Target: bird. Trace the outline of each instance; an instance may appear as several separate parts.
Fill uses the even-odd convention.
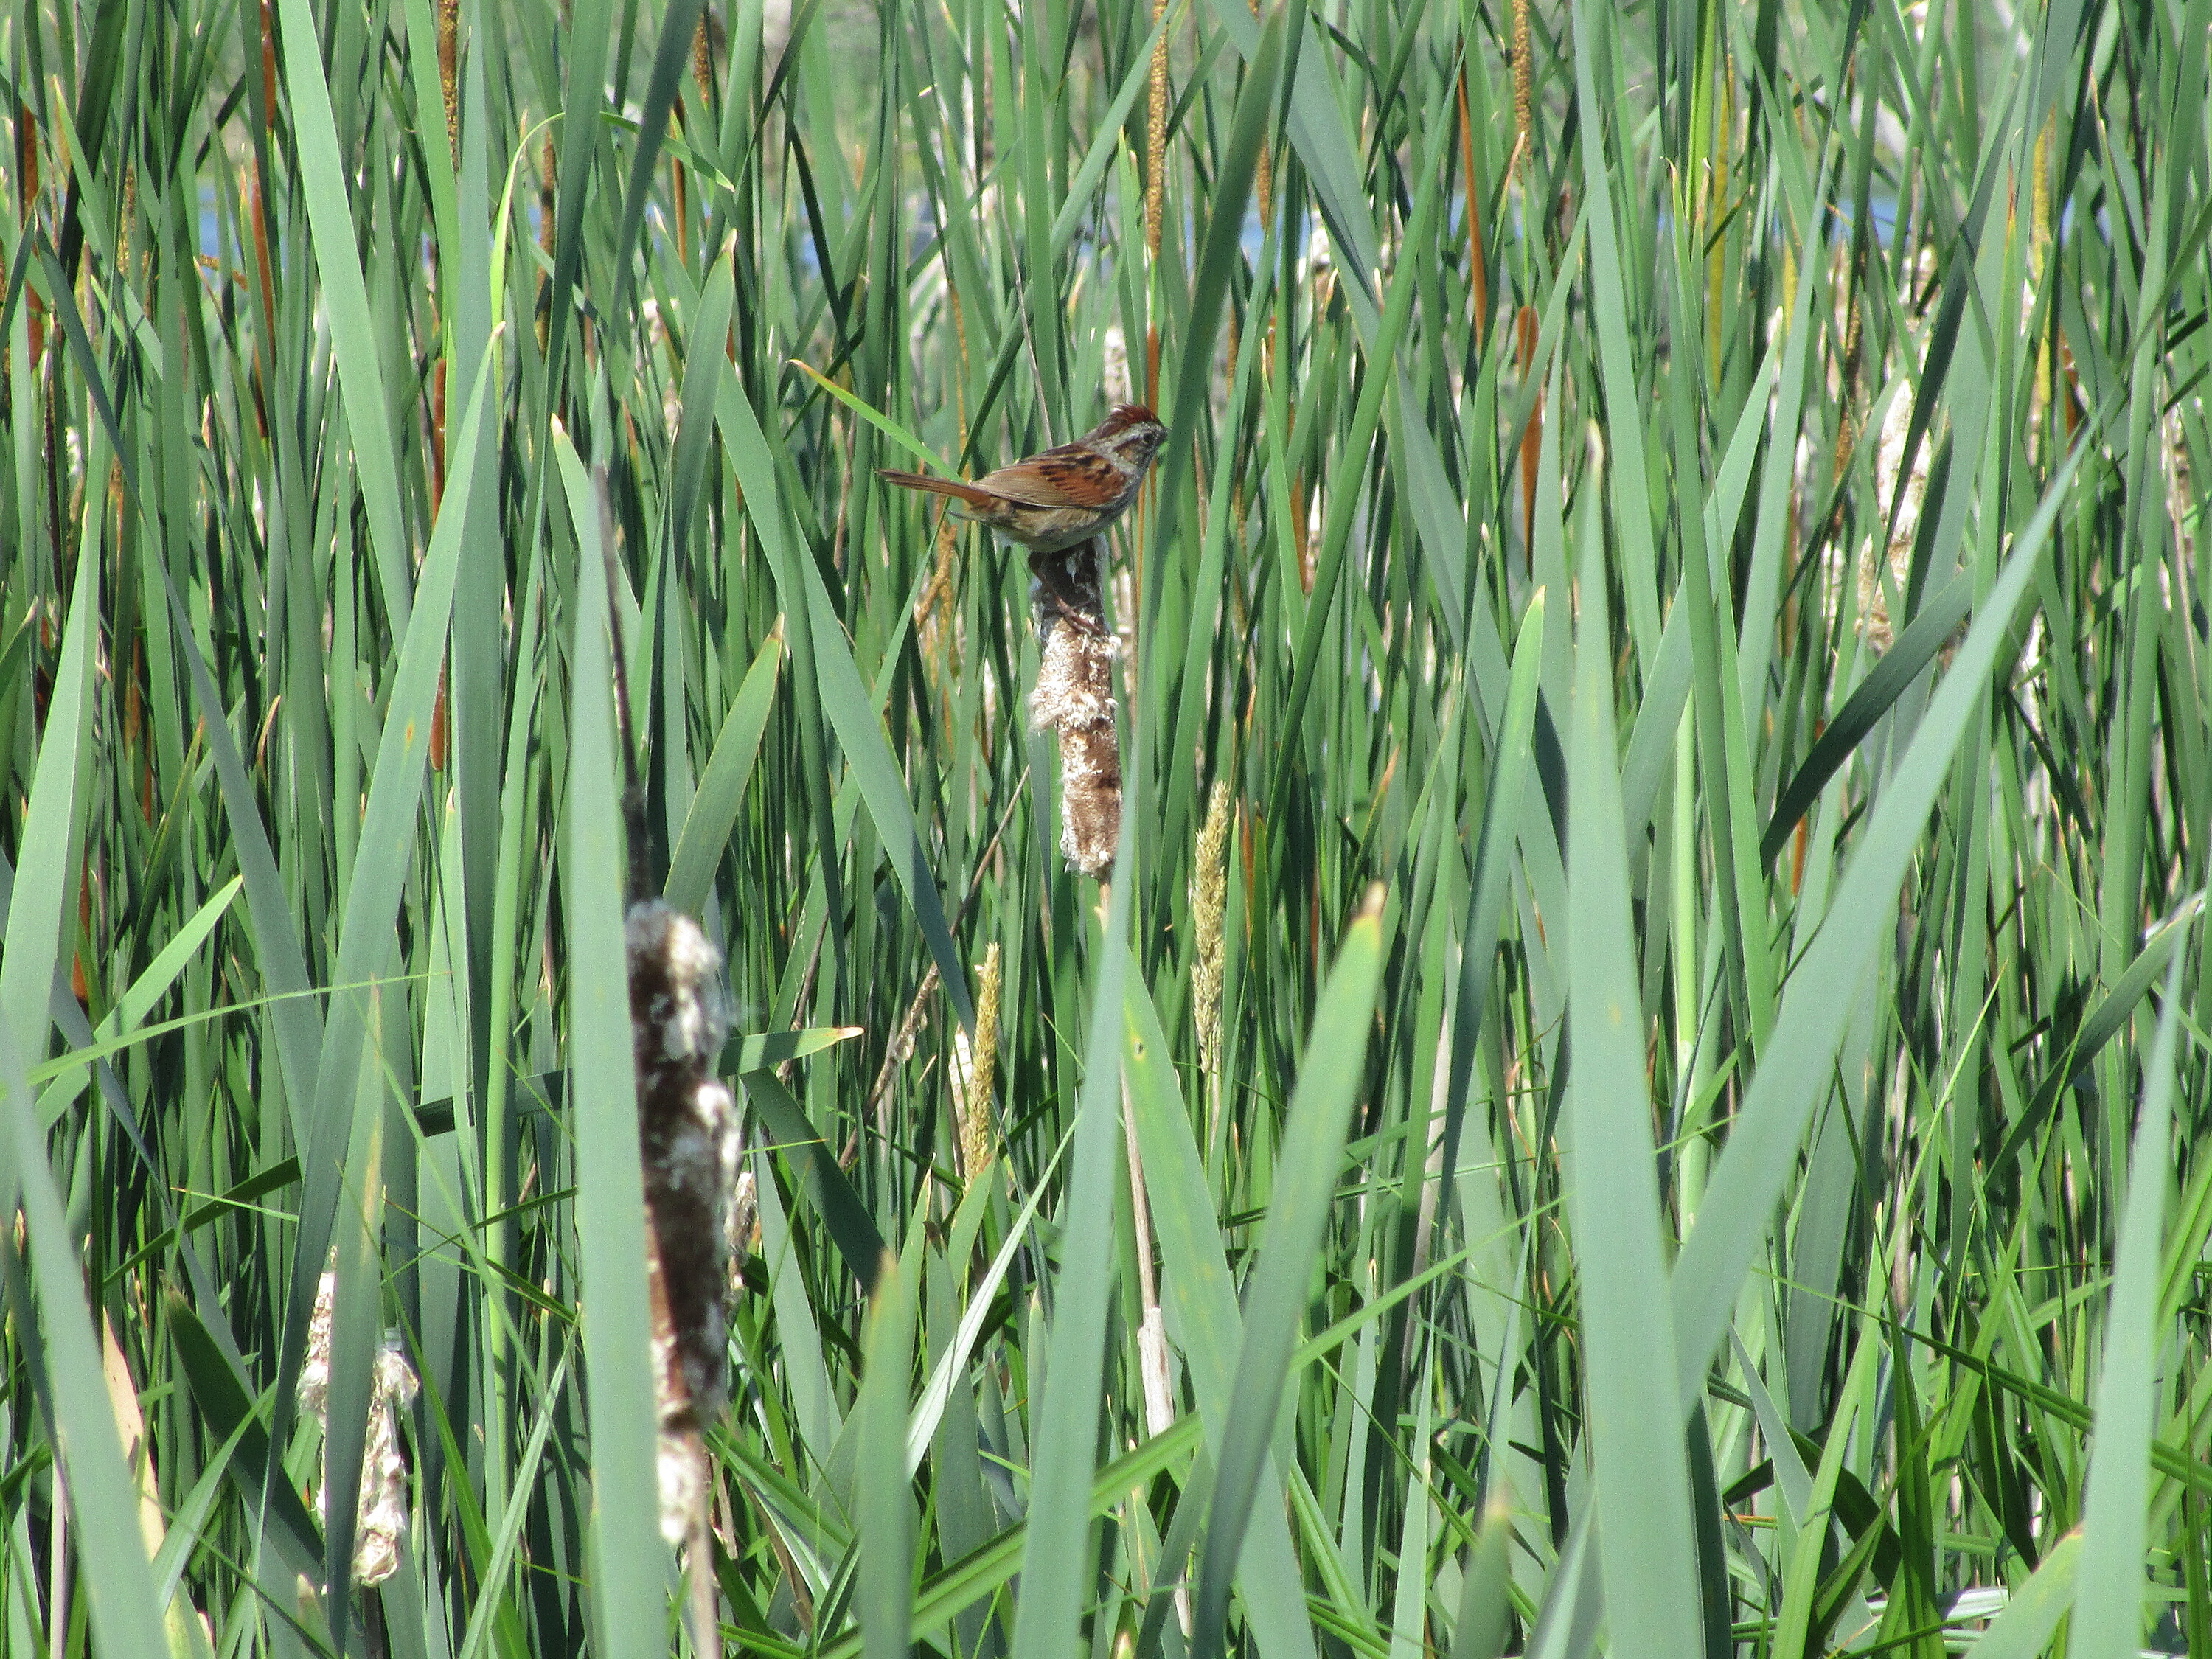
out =
[[[959,516],[983,524],[1036,555],[1062,552],[1097,535],[1113,524],[1133,501],[1167,432],[1155,413],[1143,404],[1130,404],[1116,406],[1097,427],[1084,436],[969,481],[938,478],[890,469],[878,469],[878,477],[894,486],[948,496]]]

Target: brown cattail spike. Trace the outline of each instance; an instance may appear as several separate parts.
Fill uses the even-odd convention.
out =
[[[1042,641],[1042,663],[1030,703],[1032,726],[1057,733],[1061,769],[1063,824],[1060,848],[1068,863],[1084,874],[1102,878],[1110,866],[1118,848],[1121,804],[1121,777],[1111,677],[1117,643],[1106,627],[1101,591],[1101,544],[1093,539],[1058,553],[1031,555],[1032,603]]]
[[[1457,81],[1456,97],[1462,155],[1464,213],[1470,247],[1470,301],[1473,343],[1478,352],[1482,345],[1489,307],[1485,251],[1480,216],[1481,190],[1476,173],[1466,67],[1462,60]]]
[[[734,1198],[739,1146],[738,1114],[729,1090],[714,1073],[729,1023],[719,953],[693,920],[654,897],[631,904],[625,924],[641,1158],[649,1224],[647,1272],[659,1445],[658,1461],[663,1534],[673,1543],[690,1535],[706,1489],[702,1433],[726,1399],[729,1206]]]
[[[400,1545],[410,1514],[408,1473],[398,1441],[398,1413],[411,1404],[419,1384],[398,1338],[389,1334],[380,1341],[374,1362],[367,1441],[362,1457],[352,1574],[355,1583],[369,1588],[390,1577],[398,1566]],[[319,1280],[310,1326],[307,1349],[296,1388],[298,1404],[327,1432],[336,1282],[336,1251]],[[319,1459],[313,1496],[317,1513],[325,1510],[327,1468]]]
[[[1528,422],[1521,441],[1520,455],[1524,554],[1533,571],[1534,542],[1534,519],[1544,416],[1544,398],[1540,386],[1535,395]],[[1538,316],[1534,305],[1523,305],[1518,313],[1516,325],[1519,366],[1524,377],[1534,374],[1539,331]]]

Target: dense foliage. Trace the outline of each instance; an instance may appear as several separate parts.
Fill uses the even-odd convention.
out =
[[[725,950],[747,1133],[727,1418],[712,1430],[716,1605],[729,1651],[838,1655],[1667,1656],[2212,1651],[2212,1376],[2199,1257],[2212,1215],[2201,912],[2212,802],[2212,572],[2198,556],[2212,303],[2209,5],[1337,1],[896,4],[32,0],[2,18],[6,483],[0,485],[0,1648],[15,1654],[650,1654],[690,1643],[655,1496],[608,619],[624,643],[656,878]],[[1025,714],[1040,654],[1023,559],[873,477],[878,465],[978,472],[1079,434],[1131,394],[1171,428],[1152,486],[1112,539],[1124,793],[1120,860],[1100,884],[1061,860],[1057,748]]]

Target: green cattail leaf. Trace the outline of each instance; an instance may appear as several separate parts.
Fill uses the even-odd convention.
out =
[[[580,457],[557,428],[555,441],[579,548],[573,725],[574,750],[562,872],[571,965],[570,1114],[578,1147],[577,1233],[580,1253],[593,1512],[589,1596],[597,1651],[639,1655],[661,1650],[666,1550],[661,1540],[647,1279],[647,1236],[626,952],[619,800],[622,787],[613,712],[610,634],[598,503]]]

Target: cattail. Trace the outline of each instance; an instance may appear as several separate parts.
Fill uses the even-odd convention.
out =
[[[1263,237],[1272,221],[1273,191],[1272,144],[1262,143],[1256,161],[1255,187],[1261,230]],[[1259,0],[1250,0],[1251,15],[1255,18],[1261,15]]]
[[[1169,114],[1169,60],[1167,36],[1164,31],[1154,52],[1151,67],[1147,115],[1145,231],[1147,252],[1157,263],[1163,235],[1164,180],[1166,126]],[[1156,27],[1165,13],[1165,0],[1155,0],[1152,15]]]
[[[1167,35],[1163,29],[1151,66],[1147,116],[1145,232],[1150,267],[1158,267],[1163,234],[1166,126],[1169,111],[1169,63]],[[1156,318],[1147,325],[1146,401],[1157,406],[1158,398],[1159,332]],[[1153,18],[1156,27],[1165,14],[1165,0],[1154,0]]]
[[[1531,124],[1533,97],[1533,75],[1528,0],[1514,0],[1512,40],[1516,135],[1515,163],[1525,154],[1531,142]]]
[[[965,392],[969,365],[969,352],[963,312],[957,283],[952,278],[948,252],[946,257],[947,295],[953,317],[960,371],[954,378],[957,431],[962,453],[966,453],[969,435]]]
[[[1473,343],[1478,352],[1482,345],[1489,307],[1484,245],[1480,212],[1481,191],[1476,173],[1466,67],[1463,60],[1457,80],[1456,94],[1463,177],[1463,204],[1470,250],[1470,298]]]
[[[988,948],[980,972],[974,1043],[969,1050],[963,1035],[956,1037],[956,1045],[967,1050],[955,1075],[955,1096],[963,1177],[971,1182],[979,1176],[994,1154],[991,1101],[994,1082],[1001,995],[1001,950],[995,940]]]
[[[693,919],[654,897],[631,903],[625,928],[644,1188],[648,1218],[647,1283],[659,1437],[658,1462],[661,1530],[672,1544],[691,1535],[707,1492],[703,1426],[723,1409],[726,1396],[726,1304],[730,1284],[727,1243],[739,1148],[738,1118],[731,1091],[713,1071],[729,1024],[719,954]]]
[[[1194,1014],[1201,1069],[1210,1073],[1218,1069],[1220,1050],[1220,1013],[1224,979],[1227,838],[1231,817],[1230,789],[1226,777],[1216,777],[1197,841],[1190,890],[1196,934],[1196,954],[1191,974]]]
[[[539,243],[550,265],[556,248],[556,151],[549,126],[541,147],[540,216]],[[540,352],[548,348],[550,313],[544,302],[550,279],[543,269],[538,273],[537,289],[538,299],[535,325]]]
[[[457,86],[459,0],[438,0],[437,27],[437,46],[440,80],[450,153],[456,170],[460,167]]]
[[[356,1515],[352,1575],[355,1583],[368,1588],[388,1579],[398,1568],[399,1545],[406,1528],[409,1510],[405,1463],[399,1449],[397,1413],[410,1405],[419,1385],[397,1336],[386,1334],[376,1352]],[[307,1350],[295,1391],[299,1403],[326,1433],[336,1282],[335,1249],[320,1279],[311,1322]],[[312,1498],[318,1512],[325,1508],[328,1474],[326,1455],[320,1462]]]
[[[711,107],[714,80],[714,32],[708,11],[703,7],[694,33],[691,49],[691,71],[702,107]]]
[[[1039,675],[1029,702],[1032,726],[1057,733],[1061,771],[1063,823],[1060,848],[1066,860],[1083,874],[1101,878],[1110,866],[1118,847],[1121,803],[1121,775],[1110,676],[1118,643],[1106,628],[1100,588],[1099,545],[1094,539],[1060,553],[1031,555],[1032,604],[1042,643]]]
[[[133,276],[131,270],[137,193],[135,162],[128,162],[125,167],[116,258],[116,268],[127,282]]]
[[[41,186],[38,135],[35,118],[28,103],[18,97],[15,126],[19,217],[27,232],[30,229]],[[25,290],[28,362],[27,372],[35,377],[45,344],[44,304],[34,288],[27,285]]]
[[[1544,393],[1539,385],[1521,444],[1519,458],[1523,510],[1524,556],[1533,572],[1534,512],[1544,416]],[[1521,369],[1524,376],[1534,374],[1539,331],[1538,315],[1533,305],[1522,305],[1516,319],[1517,346]]]
[[[2030,266],[2033,280],[2041,281],[2048,264],[2051,234],[2051,151],[2055,134],[2056,112],[2046,121],[2035,144],[2033,171]],[[2051,398],[2051,362],[2047,338],[2039,340],[2036,346],[2033,388],[2035,407],[2047,409]]]

